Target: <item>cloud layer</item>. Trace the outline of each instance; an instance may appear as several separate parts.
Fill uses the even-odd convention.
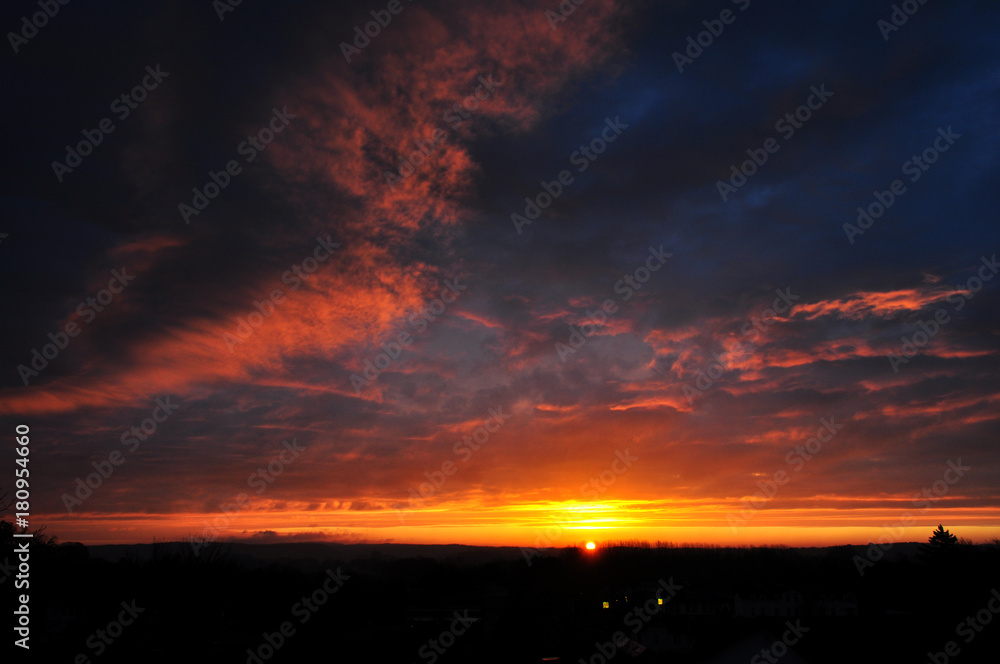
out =
[[[876,27],[879,10],[859,3],[787,13],[751,2],[681,74],[672,57],[716,15],[690,3],[623,4],[591,0],[554,25],[545,5],[512,0],[483,7],[451,2],[409,4],[348,60],[341,45],[372,19],[368,5],[336,13],[308,1],[280,8],[244,5],[221,21],[207,8],[131,8],[107,23],[86,15],[74,27],[54,23],[3,67],[23,99],[12,121],[23,130],[8,140],[21,165],[3,187],[13,226],[0,245],[9,342],[3,347],[0,420],[30,424],[39,471],[33,508],[64,538],[98,542],[186,536],[213,527],[229,537],[267,533],[347,539],[525,544],[550,523],[560,523],[561,538],[636,535],[656,539],[801,543],[862,541],[907,511],[930,524],[948,520],[969,537],[995,536],[998,510],[996,252],[996,46],[971,8],[927,6],[886,43]],[[50,167],[156,62],[171,74],[59,184]],[[724,202],[716,186],[822,83],[835,94]],[[900,177],[908,189],[853,242],[844,229]],[[903,167],[949,126],[962,137],[912,182]],[[951,462],[970,467],[945,493],[919,505],[920,492],[942,478]],[[125,457],[86,499],[75,488],[118,451]],[[240,167],[195,216],[183,215],[233,161]],[[779,470],[789,477],[758,509],[745,510]],[[250,501],[211,526],[242,492]],[[163,25],[186,26],[183,40],[164,37]],[[293,440],[305,449],[292,460],[283,452]],[[162,420],[164,398],[179,406]]]

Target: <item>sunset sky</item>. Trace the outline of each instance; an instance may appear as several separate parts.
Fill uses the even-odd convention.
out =
[[[32,524],[61,539],[99,545],[194,537],[549,546],[628,538],[723,544],[859,544],[880,538],[923,541],[938,523],[975,542],[1000,536],[1000,317],[998,313],[1000,52],[995,3],[926,3],[894,30],[891,3],[635,2],[587,0],[563,17],[557,1],[438,2],[338,3],[246,1],[226,12],[208,3],[66,4],[28,39],[8,39],[0,70],[6,94],[0,261],[4,340],[0,353],[1,488],[13,488],[15,425],[31,428]],[[3,8],[0,25],[19,34],[28,3]]]

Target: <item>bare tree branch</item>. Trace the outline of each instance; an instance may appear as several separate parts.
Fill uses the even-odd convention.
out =
[[[8,499],[9,491],[7,490],[2,490],[0,493],[0,516],[6,513],[11,507],[14,503],[14,499],[12,497]]]

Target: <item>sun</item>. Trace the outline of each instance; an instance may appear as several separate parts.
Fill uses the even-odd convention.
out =
[[[589,550],[595,550],[596,548],[596,544],[592,541],[590,541],[586,543],[586,549]]]

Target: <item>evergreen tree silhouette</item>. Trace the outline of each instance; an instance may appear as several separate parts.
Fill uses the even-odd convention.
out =
[[[958,544],[958,540],[956,536],[944,529],[942,524],[939,524],[938,528],[934,531],[926,544],[921,545],[919,553],[920,557],[926,560],[935,561],[948,557],[951,553],[955,551]]]

